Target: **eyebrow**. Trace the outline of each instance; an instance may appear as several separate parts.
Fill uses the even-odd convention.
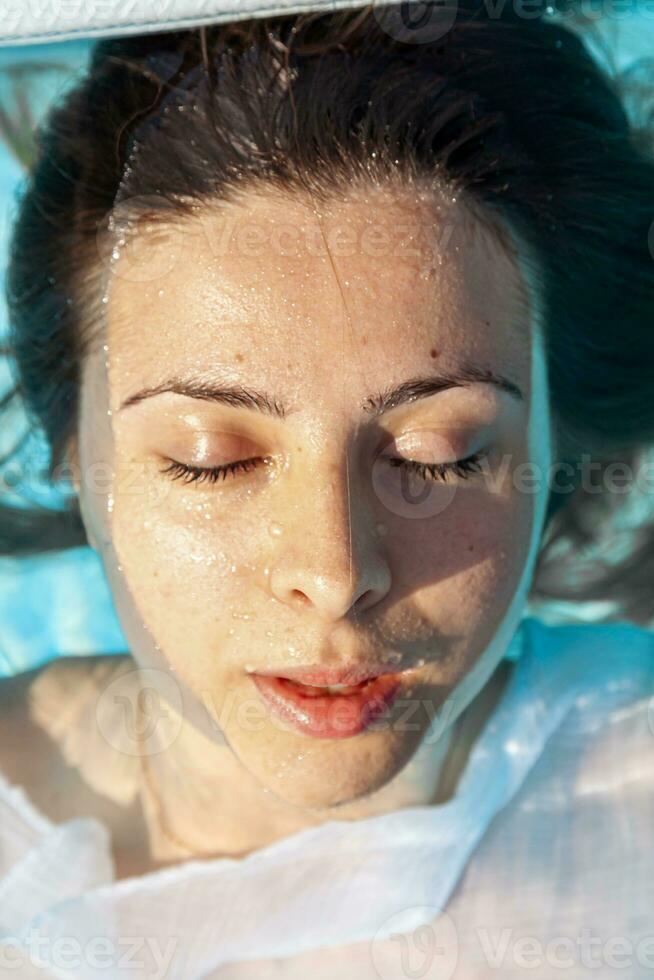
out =
[[[524,394],[517,384],[504,376],[468,363],[452,373],[432,375],[410,379],[393,388],[389,388],[367,397],[361,405],[361,410],[374,419],[401,405],[430,396],[441,391],[457,387],[465,387],[475,383],[484,383],[492,385],[520,401],[524,400]],[[144,388],[127,398],[120,406],[119,411],[161,394],[172,393],[195,399],[249,409],[277,419],[284,420],[298,409],[286,406],[266,393],[237,384],[212,383],[192,378],[173,377],[153,387]]]

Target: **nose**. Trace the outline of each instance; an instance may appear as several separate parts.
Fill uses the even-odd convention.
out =
[[[292,524],[285,520],[277,554],[271,565],[269,587],[277,600],[301,609],[312,610],[322,619],[336,621],[351,613],[355,615],[373,606],[389,593],[391,582],[390,568],[375,527],[375,517],[360,496],[355,496],[347,472],[336,475],[332,468],[331,479],[319,484],[316,477],[304,491],[294,507]]]

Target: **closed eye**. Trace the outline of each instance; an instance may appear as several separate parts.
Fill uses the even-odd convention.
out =
[[[180,480],[184,483],[194,483],[205,482],[214,483],[229,476],[235,475],[239,472],[248,472],[256,468],[259,461],[264,461],[262,456],[249,459],[236,461],[216,467],[206,468],[189,465],[172,460],[169,465],[160,472],[167,474],[174,480]]]
[[[266,464],[270,462],[270,457],[255,457],[236,461],[219,466],[207,468],[189,465],[173,460],[161,472],[169,475],[172,480],[179,480],[183,483],[214,483],[232,476],[254,470],[262,463]],[[479,451],[464,459],[443,463],[426,463],[399,457],[385,457],[391,466],[412,472],[424,479],[445,482],[451,475],[467,479],[472,473],[481,470],[481,461],[484,456],[483,452]]]
[[[415,473],[423,479],[439,480],[444,482],[452,475],[467,479],[472,473],[481,470],[481,461],[484,456],[483,451],[479,451],[464,459],[443,463],[425,463],[398,457],[388,457],[388,461],[392,466],[401,468]]]

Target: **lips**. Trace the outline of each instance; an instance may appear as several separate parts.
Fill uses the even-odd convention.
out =
[[[284,676],[259,673],[250,674],[263,700],[274,713],[302,733],[317,738],[346,738],[360,733],[389,709],[399,693],[406,672],[384,673],[387,668],[350,668],[346,669],[300,668],[286,672]],[[325,685],[347,684],[342,691],[329,691]]]
[[[387,664],[374,664],[369,666],[327,667],[318,667],[308,666],[285,669],[277,672],[257,672],[264,676],[279,676],[305,685],[324,686],[341,684],[346,685],[357,685],[381,675],[388,675],[390,672]]]

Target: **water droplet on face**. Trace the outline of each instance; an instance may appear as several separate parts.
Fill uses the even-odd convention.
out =
[[[164,291],[163,289],[159,289],[158,294],[159,297],[163,297],[164,295]]]
[[[277,523],[273,523],[269,525],[269,533],[274,537],[278,537],[282,534],[283,530],[283,526]]]
[[[255,666],[250,664],[245,664],[244,666],[244,670],[249,673],[250,673],[254,672],[255,668]]]

